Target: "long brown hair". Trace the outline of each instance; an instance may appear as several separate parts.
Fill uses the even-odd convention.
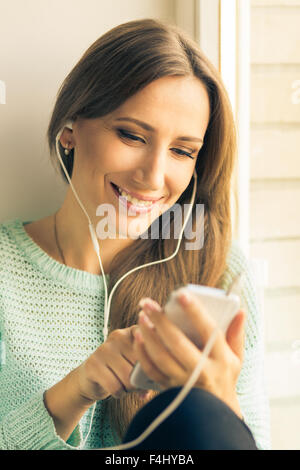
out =
[[[204,204],[204,242],[202,248],[195,250],[185,250],[186,239],[184,235],[177,255],[172,260],[138,270],[125,278],[116,289],[111,304],[109,331],[137,324],[138,302],[142,297],[149,296],[163,306],[171,291],[189,282],[220,288],[232,239],[231,206],[231,180],[236,161],[236,140],[234,120],[228,96],[218,72],[191,38],[177,26],[153,18],[131,21],[113,28],[93,43],[64,81],[59,91],[48,130],[48,140],[53,162],[56,166],[55,139],[58,132],[66,121],[80,117],[88,119],[101,117],[115,110],[128,98],[156,79],[167,76],[196,76],[206,88],[210,104],[210,117],[203,144],[197,158],[196,167],[198,178],[196,197],[192,214],[193,230],[196,226],[196,204]],[[109,291],[123,274],[137,266],[167,257],[175,251],[179,239],[161,237],[156,239],[138,239],[131,245],[116,255],[111,266]],[[130,392],[118,400],[111,396],[103,402],[104,409],[108,414],[116,439],[122,439],[132,418],[145,403],[136,392]],[[74,154],[65,157],[62,147],[58,147],[71,178]],[[192,189],[192,181],[176,203],[189,204]],[[63,169],[59,166],[63,178],[67,181]],[[153,392],[152,397],[159,393]]]

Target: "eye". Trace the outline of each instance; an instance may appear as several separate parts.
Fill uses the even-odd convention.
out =
[[[118,133],[121,137],[127,138],[135,141],[139,141],[144,142],[143,140],[136,136],[129,133],[128,133],[122,129],[117,129]]]
[[[135,141],[139,141],[145,143],[144,140],[134,135],[129,133],[122,129],[117,129],[118,134],[122,137],[125,138]],[[192,159],[193,159],[197,158],[192,155],[198,151],[195,149],[190,153],[184,151],[180,149],[174,149],[178,155],[185,156],[186,156]]]
[[[197,150],[193,150],[192,153],[189,153],[184,151],[180,149],[175,149],[173,150],[178,151],[176,152],[180,155],[186,156],[192,159],[195,159],[195,157],[193,157],[193,155],[196,151]]]

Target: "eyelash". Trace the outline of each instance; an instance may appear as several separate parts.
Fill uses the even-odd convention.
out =
[[[139,140],[141,141],[143,140],[134,135],[127,132],[122,129],[117,129],[118,134],[122,137],[124,138],[128,138],[131,140],[135,141]],[[184,151],[180,149],[176,149],[183,153],[177,155],[186,156],[192,159],[194,159],[196,158],[192,156],[196,151],[196,149],[194,150],[190,153]]]

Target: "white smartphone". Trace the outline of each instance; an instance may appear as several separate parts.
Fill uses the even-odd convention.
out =
[[[172,292],[164,309],[165,313],[186,335],[199,349],[203,347],[201,340],[192,323],[186,316],[177,299],[178,294],[186,289],[198,297],[205,311],[212,316],[219,325],[221,330],[226,334],[227,329],[240,308],[240,300],[239,296],[233,293],[228,294],[224,290],[193,284],[189,284]],[[163,390],[161,386],[147,377],[139,362],[137,362],[130,376],[130,383],[138,389],[154,390],[159,391]]]

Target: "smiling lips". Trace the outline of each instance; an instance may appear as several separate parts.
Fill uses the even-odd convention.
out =
[[[152,198],[144,196],[139,195],[135,193],[129,192],[113,183],[111,183],[113,187],[117,190],[120,195],[124,197],[130,202],[134,205],[137,205],[143,207],[149,207],[151,206],[156,202],[162,198]]]
[[[147,198],[139,199],[133,196],[132,193],[127,193],[126,191],[119,187],[115,184],[111,182],[112,187],[114,191],[120,202],[124,204],[127,207],[133,207],[135,208],[137,212],[144,213],[150,211],[156,204],[156,202],[163,198],[153,199]]]

